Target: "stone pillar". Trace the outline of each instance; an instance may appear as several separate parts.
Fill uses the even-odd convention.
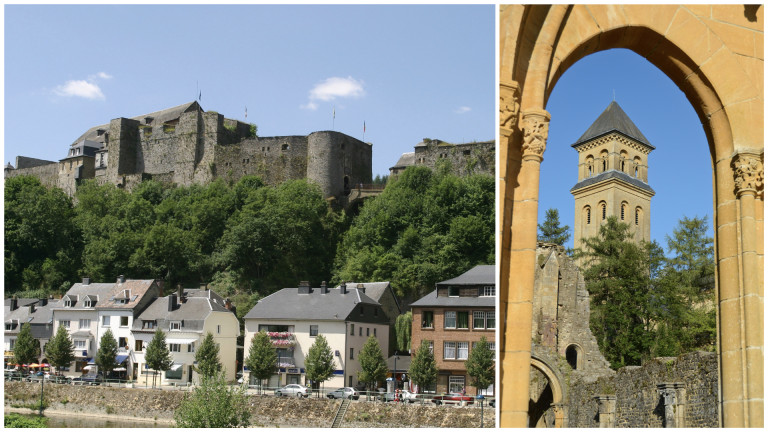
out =
[[[761,215],[764,197],[763,180],[763,155],[752,152],[739,152],[732,158],[731,165],[733,172],[737,207],[736,226],[738,235],[737,252],[741,276],[738,282],[738,292],[733,292],[731,296],[720,295],[721,320],[731,322],[740,317],[738,334],[721,333],[721,338],[737,338],[740,344],[729,344],[731,348],[739,350],[740,359],[743,366],[741,372],[742,387],[740,392],[745,403],[743,410],[745,419],[742,426],[753,427],[763,427],[763,369],[764,365],[763,346],[763,262],[762,239],[762,220],[757,221],[758,215]],[[723,343],[723,381],[727,380],[727,347]],[[724,405],[730,401],[723,398]]]
[[[665,414],[664,425],[665,428],[681,428],[685,427],[686,397],[685,385],[682,383],[661,383],[656,386],[663,401]]]
[[[598,395],[594,397],[598,403],[599,427],[602,428],[614,428],[616,421],[615,415],[616,407],[616,395]]]
[[[568,413],[567,406],[561,403],[557,404],[553,404],[552,407],[555,417],[554,427],[559,428],[568,428]]]

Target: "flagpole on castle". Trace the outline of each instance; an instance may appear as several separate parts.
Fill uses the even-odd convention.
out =
[[[365,142],[365,139],[366,125],[364,120],[363,136],[363,140],[361,141]]]
[[[335,130],[335,104],[333,107],[333,113],[332,118],[333,116],[332,125],[332,130]]]

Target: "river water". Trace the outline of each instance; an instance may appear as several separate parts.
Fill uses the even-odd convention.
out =
[[[78,416],[61,416],[46,414],[44,417],[48,419],[48,427],[55,428],[163,428],[172,427],[172,425],[167,423],[156,423],[152,421],[134,421],[118,419]],[[20,414],[26,417],[37,417],[34,415]]]

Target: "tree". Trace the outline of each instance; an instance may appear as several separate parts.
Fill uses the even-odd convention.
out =
[[[538,228],[539,232],[537,240],[540,242],[553,243],[562,246],[569,240],[571,235],[569,231],[570,229],[569,225],[560,226],[559,215],[559,210],[551,208],[546,211],[544,224],[538,224]]]
[[[419,346],[412,355],[408,374],[413,382],[419,387],[419,393],[436,383],[438,372],[437,364],[435,360],[434,355],[430,347],[429,342],[423,340]]]
[[[224,371],[217,371],[211,376],[202,376],[200,384],[190,396],[186,396],[174,413],[177,427],[186,428],[222,428],[245,427],[249,425],[250,413],[245,385],[232,388],[225,382]]]
[[[264,379],[268,379],[274,373],[277,366],[277,353],[269,336],[264,331],[260,331],[254,335],[251,343],[248,356],[245,361],[245,365],[250,371],[251,376],[256,377],[259,381],[259,387],[261,393],[261,386]]]
[[[313,389],[318,389],[319,384],[325,381],[332,376],[335,369],[333,354],[324,335],[318,334],[315,341],[309,349],[305,359],[306,378],[311,381]]]
[[[400,315],[396,318],[395,326],[395,330],[397,342],[397,350],[403,352],[410,351],[411,343],[412,319],[412,312],[410,311]]]
[[[477,394],[480,395],[482,390],[494,383],[495,377],[495,357],[494,353],[490,348],[484,335],[475,345],[469,354],[468,358],[465,362],[467,373],[472,379],[471,385],[475,386],[477,390]]]
[[[63,367],[67,367],[75,360],[74,351],[74,345],[65,326],[59,326],[56,333],[46,346],[45,351],[46,356],[50,364],[58,369]]]
[[[164,332],[158,328],[155,333],[146,350],[145,357],[147,367],[154,370],[153,383],[154,388],[157,371],[168,371],[172,365],[172,358],[167,345]]]
[[[96,363],[101,371],[104,373],[105,379],[109,373],[117,366],[116,359],[118,349],[117,342],[109,328],[103,335],[100,340],[99,348],[96,355]]]
[[[386,379],[388,368],[378,341],[374,336],[369,336],[359,354],[359,360],[361,369],[358,373],[358,381],[366,383],[369,391],[375,388],[377,383]]]
[[[195,360],[197,363],[196,370],[201,376],[210,377],[214,376],[218,372],[222,370],[222,366],[219,360],[219,348],[214,341],[212,333],[207,332],[195,354]]]
[[[22,324],[13,349],[14,360],[18,365],[29,364],[37,361],[40,350],[40,342],[32,336],[30,324],[26,322]]]

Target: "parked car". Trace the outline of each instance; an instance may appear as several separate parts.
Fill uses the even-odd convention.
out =
[[[276,396],[289,396],[304,397],[308,397],[309,393],[309,389],[303,385],[297,384],[289,384],[285,386],[274,391]]]
[[[340,388],[331,392],[329,392],[326,396],[331,399],[349,399],[358,400],[360,396],[358,391],[351,387],[343,387],[345,388]]]
[[[419,399],[417,394],[406,390],[401,390],[399,396],[397,396],[398,401],[402,402],[411,403],[417,402]],[[381,399],[385,402],[395,401],[396,397],[396,394],[392,392],[389,392],[382,395]]]
[[[50,375],[50,376],[46,378],[52,383],[64,384],[68,384],[71,383],[72,379],[71,377],[67,377],[62,375]]]
[[[460,393],[451,393],[433,397],[432,402],[437,405],[441,405],[444,403],[453,403],[457,404],[463,402],[467,404],[471,404],[475,402],[473,397],[464,395]]]
[[[74,378],[71,382],[74,384],[91,385],[99,385],[103,380],[101,373],[95,374],[89,374],[91,373]]]

